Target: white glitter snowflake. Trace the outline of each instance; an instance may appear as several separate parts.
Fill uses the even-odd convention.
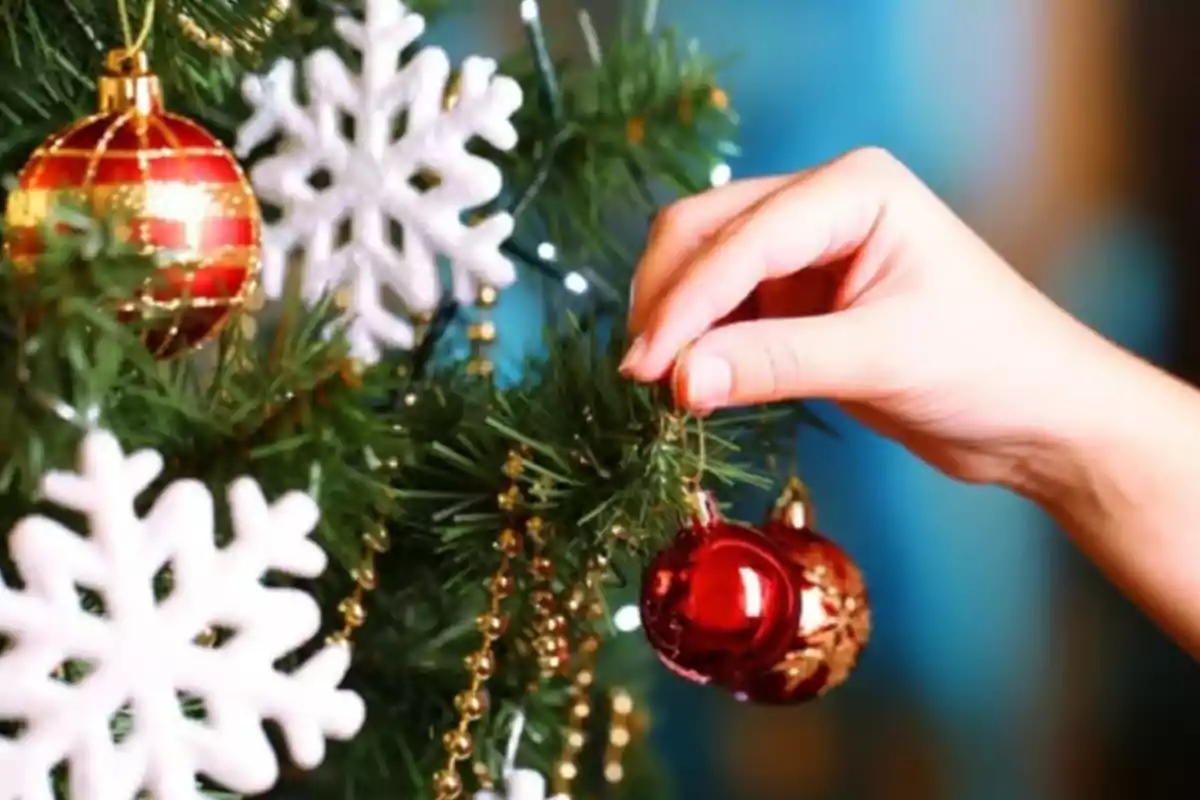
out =
[[[401,65],[401,53],[424,33],[425,21],[398,0],[365,0],[365,21],[342,17],[335,26],[340,36],[362,52],[361,74],[355,75],[331,49],[314,52],[302,64],[308,101],[298,99],[296,62],[279,60],[265,77],[250,76],[243,91],[255,111],[239,131],[238,152],[244,157],[276,134],[283,134],[280,149],[254,166],[250,177],[261,199],[282,209],[282,219],[264,226],[263,279],[267,295],[279,297],[294,253],[302,250],[303,298],[310,304],[329,292],[348,288],[346,331],[355,356],[373,363],[385,347],[410,348],[414,332],[408,319],[385,302],[390,289],[412,315],[434,312],[441,296],[438,255],[447,257],[459,301],[472,300],[482,283],[499,289],[514,282],[515,269],[499,248],[514,230],[511,216],[500,212],[468,225],[463,216],[498,197],[503,176],[495,164],[465,149],[476,136],[505,151],[515,146],[518,134],[509,120],[523,100],[519,84],[497,74],[495,61],[471,56],[463,64],[454,101],[446,102],[451,65],[444,50],[426,46]],[[431,176],[432,187],[421,190],[416,183],[420,176]]]
[[[245,478],[233,483],[229,493],[234,539],[219,550],[214,541],[213,498],[201,483],[185,480],[169,484],[143,517],[135,509],[135,500],[162,472],[162,457],[150,450],[126,457],[113,435],[97,430],[83,439],[78,473],[49,473],[43,483],[44,498],[85,518],[89,535],[85,538],[59,522],[38,515],[22,520],[8,538],[9,550],[25,584],[22,590],[0,584],[0,639],[10,641],[0,654],[0,719],[17,723],[16,735],[0,734],[0,800],[53,800],[52,770],[68,765],[71,800],[132,800],[147,793],[157,800],[198,800],[201,774],[233,792],[260,793],[278,780],[277,757],[263,729],[264,719],[278,722],[295,763],[313,768],[324,758],[325,738],[349,739],[362,727],[365,711],[361,697],[338,688],[350,664],[347,647],[328,645],[289,675],[274,664],[316,635],[321,620],[316,602],[300,590],[264,586],[261,576],[270,570],[304,578],[319,575],[327,562],[322,549],[309,538],[319,518],[315,502],[296,492],[268,505],[257,483]],[[87,673],[75,683],[54,677],[60,666],[87,664]],[[230,638],[212,647],[196,643],[206,630],[226,631]],[[155,576],[170,568],[170,592],[156,600]],[[92,592],[103,608],[95,613],[81,607],[80,590]],[[203,704],[203,719],[186,717],[180,698]],[[122,711],[128,715],[128,732],[116,737],[112,722]]]

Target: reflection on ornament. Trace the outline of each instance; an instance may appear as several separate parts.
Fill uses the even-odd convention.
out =
[[[64,204],[82,204],[98,215],[113,215],[127,224],[130,238],[162,261],[160,270],[120,309],[125,316],[146,318],[145,340],[155,355],[172,356],[203,343],[219,332],[233,311],[240,308],[254,288],[259,268],[260,211],[255,195],[231,152],[193,120],[163,110],[159,80],[149,71],[145,54],[111,53],[99,83],[100,113],[77,121],[51,137],[35,151],[18,176],[18,188],[9,195],[5,214],[7,254],[16,268],[32,271],[42,250],[41,232],[56,208]]]

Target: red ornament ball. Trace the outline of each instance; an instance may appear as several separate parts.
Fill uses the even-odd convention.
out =
[[[746,699],[759,704],[786,705],[807,702],[841,685],[848,679],[869,639],[871,628],[870,606],[862,573],[850,557],[836,544],[812,529],[810,511],[802,485],[794,481],[785,494],[776,515],[764,529],[764,534],[784,555],[794,572],[793,580],[798,592],[799,620],[789,645],[778,662],[736,689]]]
[[[792,571],[775,546],[758,531],[722,520],[711,497],[700,492],[696,498],[697,516],[681,530],[672,545],[658,554],[645,573],[641,596],[641,614],[645,635],[663,663],[676,674],[697,683],[737,686],[779,662],[794,638],[800,596],[794,588]]]
[[[117,215],[128,222],[130,238],[148,253],[164,256],[162,268],[120,310],[124,317],[147,319],[145,341],[154,354],[165,357],[189,350],[217,334],[233,311],[241,307],[254,287],[259,273],[261,214],[254,192],[231,151],[191,119],[164,111],[158,79],[149,72],[144,54],[118,51],[108,57],[106,74],[99,81],[100,113],[81,119],[48,138],[35,152],[18,176],[18,188],[9,195],[6,211],[6,250],[15,267],[32,272],[42,251],[40,232],[55,207],[65,202],[87,205],[99,213]]]

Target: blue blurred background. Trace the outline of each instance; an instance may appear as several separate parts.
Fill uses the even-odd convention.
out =
[[[751,708],[663,675],[653,714],[656,740],[669,759],[680,798],[849,798],[991,800],[1194,795],[1194,753],[1200,752],[1200,672],[1096,576],[1037,509],[1000,491],[957,485],[829,408],[820,409],[843,436],[807,435],[800,444],[800,467],[818,502],[819,525],[851,551],[868,575],[876,616],[874,641],[851,684],[816,705],[785,711]],[[1139,353],[1194,377],[1200,349],[1194,273],[1200,213],[1192,176],[1200,175],[1200,85],[1189,50],[1200,37],[1200,3],[1084,0],[662,0],[660,18],[716,56],[737,56],[722,82],[740,116],[742,156],[729,162],[734,178],[797,170],[861,145],[882,145],[901,157],[1030,278],[1090,324]],[[542,302],[533,282],[505,293],[498,321],[512,366],[540,332],[528,322]],[[513,4],[497,3],[494,17],[464,21],[466,40],[505,46],[520,41]],[[545,0],[542,11],[561,48],[579,50],[574,2]],[[642,3],[587,2],[603,38],[624,6],[640,16]]]

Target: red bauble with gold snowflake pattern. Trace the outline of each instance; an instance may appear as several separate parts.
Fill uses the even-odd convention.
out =
[[[159,80],[149,71],[145,54],[117,51],[109,55],[99,86],[100,112],[69,125],[38,147],[19,175],[18,188],[9,195],[6,211],[6,252],[15,267],[33,272],[43,247],[41,233],[55,206],[65,202],[84,205],[101,215],[111,215],[128,222],[130,239],[160,260],[161,267],[119,311],[124,318],[143,318],[143,339],[154,354],[166,358],[189,350],[213,338],[256,288],[260,264],[261,212],[252,188],[231,151],[195,121],[164,110]]]
[[[780,499],[773,517],[763,529],[763,534],[783,555],[792,568],[799,613],[790,644],[780,659],[772,666],[733,689],[746,699],[763,705],[794,705],[814,699],[843,684],[854,669],[870,637],[871,621],[870,605],[861,571],[848,554],[832,541],[814,530],[812,510],[807,491],[800,481],[792,479]]]

